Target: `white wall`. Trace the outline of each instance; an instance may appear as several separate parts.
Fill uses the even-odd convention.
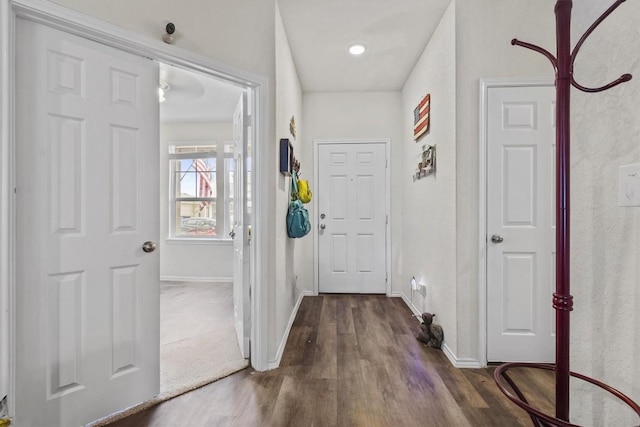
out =
[[[211,141],[222,143],[233,139],[233,126],[232,122],[224,123],[215,123],[196,122],[192,123],[162,123],[160,133],[160,226],[160,277],[164,280],[184,280],[233,281],[233,242],[228,239],[216,241],[199,241],[180,239],[174,239],[168,240],[169,222],[169,173],[168,148],[171,144],[190,141],[196,142]]]
[[[572,154],[571,209],[571,283],[575,306],[572,316],[572,369],[610,384],[640,403],[640,243],[640,207],[618,207],[618,166],[640,162],[640,59],[640,29],[637,24],[640,13],[640,2],[633,1],[625,3],[593,33],[581,50],[575,64],[575,75],[579,83],[588,86],[600,86],[628,72],[634,75],[633,80],[609,91],[597,94],[586,94],[573,89],[571,139]],[[595,394],[576,383],[572,391],[572,422],[582,425],[637,425],[639,420],[599,393]],[[574,43],[611,2],[591,1],[573,3],[573,37]]]
[[[313,177],[314,161],[312,154],[313,140],[390,139],[390,160],[391,186],[390,190],[391,200],[391,270],[389,274],[393,293],[403,278],[398,274],[402,265],[402,198],[401,177],[403,176],[402,161],[403,144],[411,143],[403,139],[401,105],[401,92],[342,92],[340,93],[305,93],[303,97],[303,117],[305,125],[305,136],[303,142],[305,148],[303,160],[304,170],[306,178]],[[305,253],[304,264],[312,268],[304,272],[304,280],[313,282],[313,246],[309,246]],[[310,215],[315,215],[310,206]],[[314,245],[310,239],[307,245]]]
[[[555,41],[554,0],[517,1],[509,0],[455,0],[456,4],[456,169],[456,231],[457,341],[456,356],[462,359],[478,359],[478,321],[478,230],[479,100],[479,78],[494,77],[553,77],[553,70],[548,60],[541,55],[523,48],[511,46],[510,41],[515,38],[540,45],[555,52]]]
[[[164,32],[166,22],[170,21],[176,24],[175,45],[187,50],[213,58],[224,63],[264,76],[273,77],[275,60],[274,49],[274,22],[275,0],[247,0],[235,2],[224,0],[192,0],[187,3],[170,0],[120,0],[98,1],[76,0],[50,0],[56,3],[159,40]]]
[[[403,235],[401,279],[395,289],[403,293],[419,312],[429,311],[436,314],[435,322],[442,325],[445,336],[445,344],[455,355],[457,346],[456,313],[456,100],[455,23],[455,3],[452,3],[443,16],[429,43],[405,84],[402,93],[403,158],[401,163],[402,213],[402,231]],[[417,142],[413,142],[413,110],[428,92],[431,96],[430,119],[430,131]],[[437,160],[435,173],[414,181],[413,177],[421,156],[423,145],[435,145]],[[409,282],[412,276],[427,285],[426,299],[418,292],[412,292]]]
[[[285,344],[287,329],[296,304],[303,291],[311,291],[312,283],[305,278],[301,278],[299,272],[305,268],[299,264],[303,255],[303,251],[311,237],[307,236],[301,239],[291,239],[287,237],[285,221],[289,198],[290,178],[286,177],[275,170],[276,184],[276,197],[275,210],[276,218],[275,251],[278,255],[278,261],[275,267],[275,287],[270,295],[269,314],[269,323],[272,335],[280,338],[269,343],[269,361],[273,366],[278,363]],[[292,142],[295,155],[302,159],[306,150],[301,142],[304,125],[302,118],[302,91],[280,13],[276,5],[276,24],[275,28],[276,44],[276,139],[287,138]],[[289,125],[292,116],[296,119],[297,139],[290,134]],[[279,145],[275,149],[276,158],[279,159]],[[304,160],[302,164],[303,174],[306,169]],[[305,172],[305,178],[309,176]]]

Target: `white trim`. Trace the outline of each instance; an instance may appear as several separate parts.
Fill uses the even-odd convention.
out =
[[[292,311],[287,327],[279,345],[275,358],[269,361],[268,369],[274,369],[279,367],[286,345],[292,327],[296,317],[298,311],[302,301],[305,296],[314,296],[313,292],[309,291],[303,291],[299,296],[297,301]]]
[[[260,76],[256,81],[258,85],[252,92],[250,103],[254,117],[258,116],[252,122],[255,162],[251,182],[251,193],[254,199],[254,215],[252,227],[251,262],[251,359],[251,366],[258,371],[265,371],[268,367],[268,353],[269,315],[268,285],[267,281],[270,276],[270,267],[268,261],[269,248],[267,231],[270,227],[268,219],[269,189],[269,179],[270,170],[267,163],[270,152],[268,141],[271,140],[268,118],[270,117],[268,80]]]
[[[479,123],[479,150],[478,199],[479,203],[478,220],[479,243],[478,252],[478,356],[477,365],[469,367],[487,367],[487,267],[486,263],[487,245],[487,219],[486,215],[487,205],[487,146],[488,92],[489,88],[545,86],[553,85],[553,79],[547,78],[481,78],[479,82],[479,97],[480,103],[479,110],[480,114]],[[461,363],[466,364],[468,359],[464,359]]]
[[[9,44],[10,34],[10,21],[9,6],[7,2],[1,2],[0,7],[0,94],[3,94],[0,100],[0,236],[3,236],[0,240],[0,399],[9,394],[11,388],[11,357],[9,349],[12,348],[10,328],[12,310],[10,310],[11,305],[10,285],[13,272],[11,250],[12,246],[11,229],[11,201],[12,175],[10,159],[11,153],[10,135],[12,126],[11,121],[10,105],[12,96],[11,74],[9,64],[12,51]]]
[[[405,294],[404,292],[395,292],[390,296],[395,297],[401,297],[410,310],[412,311],[413,315],[419,318],[420,317],[422,313],[420,311]]]
[[[392,276],[391,253],[391,203],[390,190],[391,182],[390,139],[314,139],[313,143],[314,163],[314,181],[317,185],[319,177],[319,160],[318,151],[319,145],[332,144],[384,144],[386,157],[385,180],[386,189],[385,196],[385,209],[388,220],[385,231],[385,259],[386,275],[385,294],[390,297],[392,293],[391,280]],[[313,229],[314,251],[314,272],[313,295],[319,295],[319,271],[318,266],[319,260],[318,256],[319,250],[318,232],[319,224],[318,197],[313,197],[313,203],[314,217],[313,224],[318,224]]]
[[[442,346],[442,350],[445,355],[449,360],[452,365],[456,368],[476,369],[483,367],[479,360],[471,358],[458,358],[444,342]]]
[[[1,156],[0,175],[0,295],[9,295],[9,414],[15,414],[15,350],[15,316],[13,291],[15,284],[13,259],[15,204],[12,196],[13,180],[13,140],[12,136],[13,120],[13,74],[9,65],[16,43],[13,28],[15,17],[19,16],[120,50],[218,78],[241,87],[250,88],[252,105],[258,118],[252,126],[255,158],[253,187],[254,203],[254,221],[252,245],[251,302],[252,329],[251,334],[251,364],[258,371],[268,369],[267,343],[268,335],[268,298],[266,281],[269,276],[267,226],[269,169],[268,165],[270,133],[269,126],[269,87],[267,78],[134,32],[43,0],[12,0],[0,3],[0,94],[0,152]],[[5,349],[6,331],[5,321],[0,321],[0,343]],[[6,365],[0,352],[0,373]]]
[[[220,239],[204,238],[187,238],[176,237],[172,238],[166,238],[165,243],[169,245],[199,245],[222,246],[233,246],[233,240],[229,238]]]
[[[392,285],[391,287],[392,274],[391,251],[392,251],[391,224],[391,195],[390,197],[391,189],[391,153],[390,149],[391,141],[389,138],[385,143],[386,151],[385,168],[386,178],[385,176],[386,198],[386,240],[385,238],[386,246],[386,294],[389,298],[392,294]]]
[[[160,276],[160,281],[183,282],[191,282],[202,283],[206,282],[223,283],[233,283],[234,277],[199,277],[177,276]]]

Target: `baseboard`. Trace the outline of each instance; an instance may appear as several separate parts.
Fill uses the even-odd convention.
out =
[[[442,350],[445,355],[453,366],[457,368],[481,368],[482,366],[479,360],[470,358],[458,358],[451,350],[447,345],[445,340],[442,346]],[[410,300],[404,293],[399,292],[391,295],[397,297],[401,297],[405,303],[414,314],[418,317],[420,317],[422,313],[416,308]]]
[[[285,349],[288,338],[296,316],[302,300],[306,296],[314,296],[313,291],[303,291],[300,295],[293,309],[286,329],[284,333],[277,351],[275,359],[269,361],[267,370],[274,369],[279,367],[281,360],[283,354]]]
[[[442,350],[453,366],[457,368],[468,369],[477,369],[482,367],[480,361],[476,359],[470,358],[458,358],[445,343],[443,343]]]
[[[186,282],[213,282],[220,283],[224,282],[226,283],[233,282],[234,278],[232,277],[198,277],[176,276],[160,276],[161,281]]]
[[[413,313],[416,317],[421,318],[421,314],[422,314],[415,306],[407,296],[402,292],[396,292],[391,294],[392,297],[401,297],[405,303]]]

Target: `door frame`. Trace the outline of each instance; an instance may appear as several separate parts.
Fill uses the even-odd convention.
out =
[[[270,89],[267,78],[163,42],[142,34],[131,31],[56,4],[39,0],[11,0],[0,2],[0,393],[8,392],[9,416],[15,413],[15,275],[15,250],[16,236],[15,226],[16,212],[13,191],[15,184],[15,142],[14,133],[15,123],[14,62],[16,47],[15,23],[17,16],[133,54],[218,78],[251,90],[252,103],[255,107],[255,115],[252,128],[255,161],[253,172],[256,178],[253,182],[254,208],[253,235],[250,255],[253,261],[251,276],[251,339],[252,345],[251,364],[257,371],[268,370],[267,342],[268,332],[267,287],[263,282],[268,264],[267,259],[267,199],[269,176],[268,160],[269,154],[268,98]]]
[[[488,245],[487,228],[487,176],[488,170],[487,163],[488,129],[487,122],[489,117],[488,112],[488,89],[493,88],[520,87],[539,87],[554,86],[554,78],[538,77],[525,78],[521,77],[514,78],[480,78],[479,83],[479,97],[480,103],[479,110],[480,114],[479,125],[478,201],[479,205],[478,216],[478,337],[478,361],[481,367],[487,367],[487,272],[487,249]]]
[[[391,222],[390,213],[391,209],[390,192],[391,177],[390,146],[390,139],[314,139],[313,143],[314,165],[314,181],[318,186],[319,178],[319,157],[318,153],[320,145],[345,144],[384,144],[386,160],[385,177],[385,212],[387,219],[385,229],[385,238],[386,242],[385,246],[386,290],[386,296],[391,296],[392,290],[390,279],[392,277],[391,270],[391,239],[390,226]],[[319,295],[319,233],[318,192],[313,199],[313,224],[317,224],[313,228],[314,254],[313,295]]]

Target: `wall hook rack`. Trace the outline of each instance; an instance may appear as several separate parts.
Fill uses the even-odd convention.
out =
[[[610,386],[581,374],[571,372],[569,367],[570,345],[570,313],[573,309],[573,298],[570,293],[570,244],[569,220],[570,213],[570,90],[572,86],[584,92],[594,93],[606,90],[628,81],[632,78],[631,74],[625,74],[608,84],[597,88],[588,88],[577,83],[573,75],[573,68],[576,57],[587,39],[602,22],[626,0],[616,0],[589,28],[580,39],[572,51],[570,45],[572,0],[558,0],[555,4],[557,57],[537,45],[513,39],[510,44],[533,50],[545,56],[553,65],[556,75],[556,214],[557,221],[556,232],[556,288],[553,297],[553,306],[556,311],[556,364],[516,363],[503,364],[494,371],[494,378],[501,391],[511,400],[527,412],[531,418],[534,426],[557,426],[570,427],[576,425],[569,422],[569,379],[573,377],[591,383],[611,394],[628,406],[640,417],[640,406],[619,391]],[[551,370],[555,371],[556,383],[556,404],[555,417],[550,416],[531,406],[527,400],[507,373],[509,369],[518,367]],[[516,395],[511,393],[503,383],[503,378]]]

